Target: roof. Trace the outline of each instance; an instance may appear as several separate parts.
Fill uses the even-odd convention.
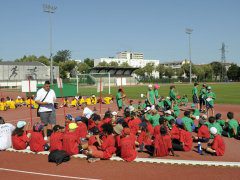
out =
[[[0,61],[0,65],[11,65],[26,66],[46,66],[42,63],[37,61],[29,62],[22,62],[8,61],[2,61],[1,63]]]
[[[109,73],[113,75],[130,75],[136,70],[140,68],[130,67],[93,67],[90,72],[91,73]]]

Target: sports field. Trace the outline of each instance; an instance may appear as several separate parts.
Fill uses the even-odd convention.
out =
[[[212,91],[216,94],[216,103],[221,104],[240,104],[240,93],[239,91],[240,87],[240,83],[210,83],[212,84],[207,84],[212,87]],[[140,99],[140,94],[143,93],[147,92],[147,85],[140,85],[136,86],[124,86],[124,90],[129,100],[130,99]],[[181,96],[185,94],[188,96],[189,101],[191,101],[193,85],[187,84],[175,84],[176,88],[176,92]],[[79,89],[79,94],[85,96],[89,96],[93,94],[95,94],[99,96],[99,92],[98,94],[97,91],[96,87],[92,87],[80,86]],[[160,84],[159,94],[162,96],[168,96],[170,84]],[[111,93],[114,97],[115,96],[117,91],[118,86],[112,86],[111,89]],[[108,87],[104,87],[103,94],[103,95],[107,95],[108,93]],[[201,87],[201,83],[198,88],[200,92]]]

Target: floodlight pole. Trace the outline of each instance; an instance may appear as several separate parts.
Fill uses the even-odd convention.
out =
[[[194,29],[191,29],[187,28],[185,32],[188,34],[189,40],[189,54],[190,68],[190,83],[192,83],[192,68],[191,53],[191,34],[193,30]]]
[[[45,12],[49,14],[49,20],[50,40],[49,44],[50,56],[50,83],[53,84],[53,66],[52,51],[52,25],[51,14],[55,13],[55,11],[57,8],[58,7],[47,4],[43,4],[43,12]]]

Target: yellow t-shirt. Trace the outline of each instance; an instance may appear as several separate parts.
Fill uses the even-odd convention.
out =
[[[83,104],[85,102],[84,98],[80,98],[82,99],[79,99],[79,104]]]
[[[91,103],[95,105],[97,102],[97,98],[95,97],[91,97]]]
[[[111,97],[105,97],[104,100],[105,104],[110,104],[112,99]]]
[[[0,102],[0,111],[5,111],[6,109],[6,103],[4,102]]]
[[[16,108],[15,103],[15,101],[10,101],[9,109],[10,108],[11,109],[15,109]]]
[[[85,103],[86,101],[87,105],[91,105],[91,99],[90,98],[86,98]]]
[[[16,99],[15,102],[17,104],[22,104],[23,102],[23,100],[21,99]]]
[[[75,99],[71,101],[71,106],[76,106],[77,104],[77,100]]]

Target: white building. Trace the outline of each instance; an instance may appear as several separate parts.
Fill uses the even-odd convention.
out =
[[[124,51],[125,52],[121,52],[117,53],[117,54],[116,58],[104,58],[94,59],[94,67],[99,66],[97,65],[101,62],[111,63],[109,62],[117,62],[120,66],[123,63],[127,63],[131,66],[134,67],[143,68],[148,63],[153,63],[155,67],[159,65],[159,60],[157,60],[143,59],[143,54],[141,53],[136,53]],[[155,71],[153,71],[152,75],[157,78],[158,76],[159,78],[159,73]]]

